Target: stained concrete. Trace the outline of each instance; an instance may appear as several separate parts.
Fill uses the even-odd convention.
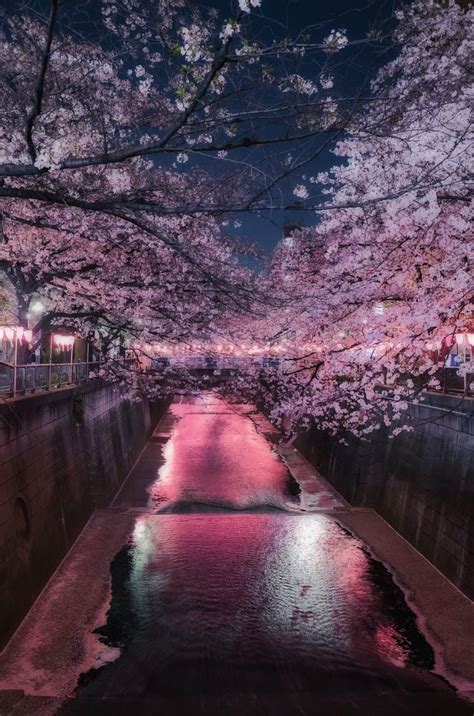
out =
[[[0,584],[0,647],[4,645],[60,561],[70,548],[93,511],[107,504],[118,489],[149,435],[154,418],[146,399],[127,400],[117,386],[92,381],[79,388],[61,389],[8,402],[0,406]],[[158,402],[154,410],[159,414],[166,405]]]
[[[366,441],[347,435],[345,445],[338,439],[313,428],[296,440],[295,445],[351,505],[372,507],[470,598],[474,598],[474,399],[428,393],[422,403],[410,406],[404,419],[413,429],[390,439],[386,429],[379,430]]]
[[[308,497],[305,502],[310,505],[314,494],[316,504],[312,508],[317,510],[318,494],[324,495],[320,505],[356,536],[366,543],[371,553],[386,565],[394,576],[396,582],[402,589],[409,604],[417,614],[421,625],[435,648],[437,672],[446,676],[469,700],[474,701],[474,603],[373,509],[352,507],[296,448],[283,445],[278,450],[294,476],[301,484]]]
[[[346,527],[369,546],[371,553],[388,567],[405,594],[407,601],[417,614],[421,625],[428,636],[436,654],[436,670],[458,687],[458,691],[474,702],[474,604],[439,571],[372,509],[361,509],[353,508],[332,514]]]

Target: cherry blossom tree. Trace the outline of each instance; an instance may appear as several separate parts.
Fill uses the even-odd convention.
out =
[[[94,5],[102,11],[86,39],[63,9],[59,0],[51,0],[50,17],[43,22],[20,6],[17,13],[5,13],[0,54],[3,105],[0,144],[0,176],[5,178],[0,197],[35,200],[61,206],[65,203],[86,210],[119,210],[155,214],[250,208],[278,181],[284,164],[265,151],[283,144],[287,152],[305,142],[308,155],[321,151],[321,136],[331,142],[353,113],[353,96],[337,102],[331,95],[337,51],[349,45],[344,30],[335,30],[314,40],[308,32],[291,40],[284,36],[267,44],[251,38],[261,1],[239,3],[237,14],[230,17],[180,1],[163,0],[152,5],[142,0],[104,0]],[[160,161],[167,167],[172,160],[183,166],[194,156],[209,156],[222,165],[213,181],[209,174],[199,204],[184,197],[164,202],[154,182],[160,181]],[[147,192],[131,183],[128,173],[134,165],[148,176]],[[245,195],[223,192],[222,176],[232,174],[234,187],[246,184]],[[111,167],[104,185],[100,168]],[[301,65],[309,78],[296,71]],[[311,150],[310,139],[318,140]]]
[[[58,0],[50,0],[48,16],[43,17],[35,5],[16,4],[3,12],[0,40],[0,82],[2,101],[0,136],[0,210],[2,214],[1,267],[14,284],[23,321],[33,294],[45,297],[49,320],[69,321],[77,330],[101,323],[113,334],[124,329],[143,342],[166,336],[170,341],[189,340],[197,333],[211,332],[217,319],[225,322],[229,313],[249,313],[249,295],[261,296],[249,274],[238,265],[239,246],[233,245],[218,223],[233,212],[273,207],[278,186],[336,140],[353,113],[353,97],[336,101],[332,95],[338,52],[349,45],[345,30],[321,26],[290,40],[282,33],[267,42],[259,30],[261,0],[241,0],[224,14],[179,0],[160,0],[153,4],[140,0],[105,0],[77,9]],[[376,35],[361,42],[378,43]],[[291,157],[292,146],[299,149],[296,158]]]
[[[279,341],[284,366],[266,378],[265,392],[254,382],[255,390],[273,406],[274,416],[290,416],[294,432],[313,423],[333,433],[347,430],[364,437],[384,424],[395,433],[409,427],[403,415],[409,401],[418,401],[422,389],[438,387],[436,375],[455,333],[474,331],[472,266],[474,252],[472,190],[473,145],[471,64],[474,20],[472,8],[464,10],[454,2],[444,4],[422,0],[400,10],[394,38],[400,47],[398,56],[381,69],[373,83],[373,101],[362,124],[358,118],[334,151],[342,161],[326,174],[313,178],[317,195],[309,196],[309,202],[324,203],[317,226],[297,232],[276,251],[269,276],[275,295],[279,292],[282,304],[259,328],[264,341]]]
[[[204,215],[197,217],[154,217],[146,222],[115,219],[111,227],[107,217],[96,213],[88,214],[74,208],[69,209],[66,216],[26,202],[5,201],[3,209],[3,239],[0,243],[0,270],[9,278],[17,293],[20,321],[26,323],[31,303],[40,299],[45,308],[40,327],[68,326],[79,334],[100,339],[101,353],[106,356],[106,347],[120,336],[127,336],[140,354],[140,346],[164,340],[174,343],[189,343],[193,338],[210,336],[215,318],[247,311],[255,293],[253,275],[239,264],[233,242],[223,234],[222,227],[211,217]],[[182,191],[192,195],[193,189],[186,177],[169,173],[163,176],[163,191]]]
[[[295,429],[313,421],[333,432],[343,427],[365,436],[381,423],[396,424],[405,406],[422,388],[434,385],[440,357],[425,348],[468,325],[470,319],[472,247],[469,163],[472,159],[469,64],[472,46],[472,11],[452,1],[418,0],[399,10],[391,37],[382,24],[363,38],[350,38],[344,28],[325,23],[301,31],[295,38],[260,31],[267,22],[261,0],[240,0],[225,13],[181,1],[103,0],[81,15],[52,0],[47,19],[22,6],[4,13],[0,49],[1,112],[0,155],[1,266],[28,301],[33,292],[45,296],[53,319],[68,320],[79,329],[105,324],[108,331],[126,331],[144,344],[162,338],[176,342],[225,335],[237,344],[259,343],[279,365],[240,372],[232,389],[272,403],[275,416],[290,415]],[[275,253],[268,271],[257,280],[237,262],[240,248],[226,236],[221,223],[241,212],[263,212],[277,208],[318,212],[316,227],[297,233]],[[363,80],[357,87],[338,84],[338,66],[351,62],[350,50],[370,46],[381,48],[393,58],[377,73],[369,93]],[[338,162],[331,172],[316,172],[318,158],[333,147]]]

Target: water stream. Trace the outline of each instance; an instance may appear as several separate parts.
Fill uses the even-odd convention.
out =
[[[433,649],[418,628],[415,616],[386,568],[371,556],[364,544],[347,532],[331,514],[302,514],[286,467],[243,409],[206,396],[198,401],[172,405],[175,423],[164,447],[165,461],[149,490],[148,509],[137,517],[132,536],[111,564],[112,600],[106,624],[98,631],[105,644],[121,648],[120,658],[103,668],[83,675],[78,697],[152,697],[199,700],[220,705],[219,714],[242,702],[267,704],[262,713],[279,712],[275,704],[296,704],[308,696],[323,699],[332,694],[356,704],[361,696],[387,694],[387,714],[391,704],[402,704],[409,690],[426,689],[434,663]],[[281,713],[307,713],[292,707]],[[203,712],[214,713],[208,704]]]

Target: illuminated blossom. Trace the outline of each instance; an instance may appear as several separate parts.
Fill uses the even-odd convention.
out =
[[[328,36],[324,39],[323,44],[324,47],[327,52],[336,52],[342,49],[348,45],[348,40],[345,29],[338,30],[332,30]]]
[[[307,189],[304,185],[299,184],[295,186],[293,190],[293,194],[297,197],[302,199],[306,199],[309,195]]]

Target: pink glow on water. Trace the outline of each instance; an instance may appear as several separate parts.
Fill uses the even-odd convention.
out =
[[[236,509],[263,506],[288,507],[289,497],[284,494],[288,473],[286,467],[270,449],[268,443],[240,406],[236,408],[215,397],[207,396],[198,402],[174,404],[171,409],[176,421],[172,434],[164,448],[165,463],[161,469],[157,480],[150,490],[152,504],[160,509],[166,509],[177,503],[203,503]]]
[[[159,653],[163,649],[170,661],[199,657],[204,661],[218,658],[230,664],[252,664],[254,659],[266,658],[275,661],[324,659],[340,668],[351,668],[362,660],[367,664],[383,661],[403,666],[408,650],[398,644],[396,628],[383,613],[369,573],[368,561],[357,540],[350,539],[333,520],[321,514],[301,518],[289,515],[276,517],[270,514],[236,514],[204,514],[149,516],[138,519],[133,536],[133,564],[131,577],[134,613],[142,615],[144,633],[156,629],[166,617],[166,631],[171,641],[156,647]]]

